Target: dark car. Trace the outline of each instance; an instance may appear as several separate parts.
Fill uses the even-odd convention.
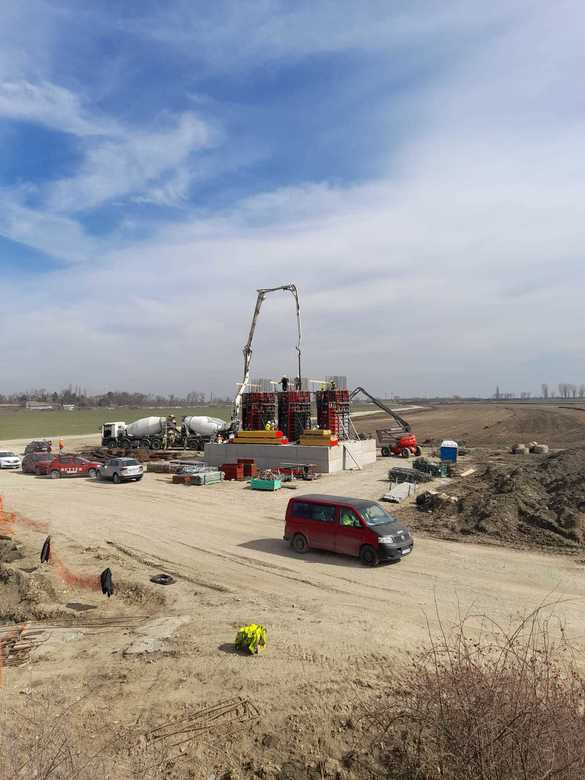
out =
[[[382,561],[398,561],[411,552],[414,544],[410,531],[375,501],[355,498],[313,494],[291,499],[287,507],[284,537],[299,554],[313,548],[333,551],[358,557],[366,565],[374,566]]]
[[[47,474],[54,479],[65,477],[81,476],[96,477],[100,464],[75,455],[60,455],[55,457],[47,463],[43,462],[39,463],[37,467],[41,473]]]
[[[51,452],[52,446],[52,442],[48,440],[35,440],[27,444],[25,448],[25,454],[37,452]]]
[[[46,473],[42,466],[54,460],[54,454],[47,452],[30,452],[24,456],[22,462],[22,469],[23,473],[34,474],[41,475]]]

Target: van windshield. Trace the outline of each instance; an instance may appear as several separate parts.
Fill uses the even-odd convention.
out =
[[[392,523],[396,523],[397,519],[388,513],[380,506],[377,504],[373,503],[364,508],[360,508],[361,513],[368,526],[374,526]]]

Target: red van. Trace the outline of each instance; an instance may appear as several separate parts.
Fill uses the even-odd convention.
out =
[[[380,562],[400,560],[412,551],[414,544],[410,531],[380,505],[372,500],[316,494],[294,497],[289,501],[286,514],[284,538],[297,553],[304,553],[311,548],[333,551],[358,557],[364,565],[375,566]]]

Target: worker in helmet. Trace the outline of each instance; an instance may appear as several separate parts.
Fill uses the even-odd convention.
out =
[[[58,443],[59,449],[59,453],[61,454],[65,446],[64,439],[62,438],[60,438]]]

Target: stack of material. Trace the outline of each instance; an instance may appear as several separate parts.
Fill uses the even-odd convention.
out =
[[[306,446],[338,446],[338,436],[334,434],[331,430],[313,429],[309,429],[304,431],[299,443]]]
[[[252,478],[256,476],[257,470],[255,459],[251,458],[238,458],[238,464],[243,466],[243,472],[245,478]]]
[[[232,481],[230,480],[243,481],[244,479],[244,464],[240,463],[232,464],[234,463],[227,463],[220,466],[220,470],[223,474],[225,480]]]
[[[224,473],[216,470],[210,470],[194,474],[191,478],[191,484],[200,486],[202,485],[219,484],[224,478]]]
[[[195,481],[195,476],[211,474],[217,476],[219,473],[217,467],[210,466],[202,462],[199,466],[190,465],[188,466],[182,465],[179,472],[174,474],[172,480],[173,484],[183,484],[187,485],[196,484],[201,484]]]
[[[283,431],[263,430],[244,430],[239,432],[232,441],[236,444],[254,444],[277,445],[289,444],[288,438],[284,436]]]
[[[449,464],[444,462],[436,462],[423,458],[418,458],[413,463],[413,468],[417,470],[437,478],[444,478],[450,476],[449,472],[450,468]]]
[[[391,482],[401,483],[406,482],[416,483],[432,481],[433,477],[429,474],[415,469],[397,467],[393,467],[389,472],[388,477]]]

